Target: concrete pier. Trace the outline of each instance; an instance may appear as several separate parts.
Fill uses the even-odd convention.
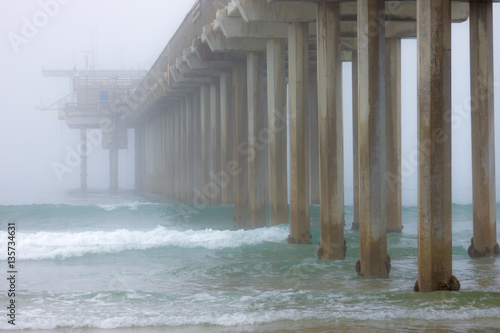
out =
[[[222,204],[222,191],[221,187],[216,180],[222,174],[221,143],[221,121],[220,98],[220,93],[219,78],[217,77],[213,77],[210,83],[210,104],[211,126],[211,168],[209,185],[210,183],[210,189],[211,205],[216,206]]]
[[[318,49],[317,53],[318,93],[319,137],[321,175],[320,218],[321,240],[318,252],[318,259],[345,259],[346,245],[344,238],[344,207],[343,142],[343,123],[342,108],[339,102],[341,90],[339,87],[342,83],[342,67],[340,41],[340,5],[336,3],[327,3],[323,2],[318,4],[317,23],[317,35]]]
[[[385,58],[385,2],[381,0],[357,0],[358,14],[358,71],[359,103],[358,133],[359,155],[359,209],[360,249],[361,257],[356,269],[360,276],[369,276],[386,277],[390,270],[390,260],[387,255],[386,184],[385,180],[386,162],[386,142],[380,135],[386,131]]]
[[[234,216],[233,220],[238,228],[250,228],[249,219],[248,184],[248,158],[244,146],[248,139],[248,120],[247,87],[247,64],[246,59],[239,59],[234,62],[233,73],[234,95],[234,131],[233,154],[236,162],[230,167],[234,176],[233,180],[234,208]]]
[[[447,120],[446,114],[451,108],[451,0],[419,0],[417,4],[418,18],[417,28],[419,41],[418,50],[419,73],[418,77],[419,151],[419,222],[418,245],[418,280],[414,290],[427,291],[448,290],[452,275],[452,247],[451,184],[451,122]]]
[[[287,126],[286,115],[287,105],[286,98],[287,92],[285,76],[285,62],[284,41],[280,39],[269,39],[267,42],[267,69],[268,109],[268,122],[270,131],[269,144],[269,181],[270,225],[275,225],[288,223],[288,207],[287,162]]]
[[[310,180],[310,196],[311,204],[320,204],[320,165],[319,138],[318,115],[318,70],[317,66],[315,67],[311,67],[309,73],[309,97],[309,118],[309,160],[310,164],[309,168]]]
[[[210,86],[207,84],[202,84],[200,91],[200,101],[201,143],[201,166],[200,170],[201,186],[200,192],[196,200],[195,204],[200,205],[206,205],[211,204],[211,198],[206,196],[206,192],[210,190],[210,184],[209,186],[210,179],[211,161],[210,157],[211,147],[210,135],[211,131],[210,97]]]
[[[179,108],[180,103],[177,102],[173,111],[174,112],[175,132],[175,196],[177,200],[182,200],[182,162],[181,147],[182,143],[181,118],[181,114]]]
[[[387,146],[386,167],[387,203],[387,232],[394,232],[398,233],[402,232],[402,201],[401,178],[401,40],[397,38],[386,39],[386,57],[385,61],[386,65],[386,142]]]
[[[233,204],[233,176],[228,172],[228,168],[234,160],[233,149],[233,145],[234,137],[233,132],[234,128],[234,109],[233,90],[232,71],[222,71],[220,78],[220,97],[221,119],[221,154],[222,168],[225,173],[226,177],[222,187],[222,204]]]
[[[473,185],[473,236],[468,252],[471,257],[482,257],[500,254],[499,246],[497,242],[496,217],[495,163],[494,104],[494,80],[493,75],[494,71],[493,56],[493,6],[491,2],[472,2],[470,6],[470,48],[471,70],[471,112],[472,134],[472,163]]]
[[[186,203],[188,200],[188,138],[186,110],[186,99],[182,97],[180,104],[180,109],[179,114],[180,118],[181,150],[180,149],[181,165],[180,169],[181,175],[181,202]]]
[[[353,137],[353,220],[351,229],[355,230],[359,230],[359,158],[358,131],[358,120],[359,116],[358,97],[358,57],[357,52],[353,51],[352,54],[352,115]]]
[[[258,52],[249,52],[247,55],[247,90],[248,112],[248,170],[249,208],[249,225],[255,228],[263,227],[266,225],[265,186],[264,156],[266,144],[261,140],[264,128],[264,119],[266,112],[262,109],[263,103],[262,84],[263,64],[262,55]]]
[[[186,133],[186,151],[185,155],[187,156],[186,165],[187,180],[186,181],[186,197],[185,202],[188,204],[193,204],[194,198],[194,190],[195,176],[194,171],[195,163],[195,136],[194,129],[193,106],[193,95],[188,95],[185,100]]]
[[[418,209],[419,213],[417,291],[459,290],[459,282],[452,274],[451,151],[451,22],[464,22],[470,18],[471,98],[473,193],[473,238],[468,253],[473,257],[491,256],[500,252],[497,242],[496,218],[493,69],[493,14],[491,1],[475,1],[465,1],[437,0],[397,1],[371,0],[342,1],[283,0],[201,0],[190,12],[149,72],[143,72],[140,80],[130,76],[125,86],[101,77],[105,74],[114,78],[125,73],[95,71],[93,79],[99,82],[99,91],[78,81],[82,74],[70,73],[80,105],[68,104],[59,115],[72,128],[79,130],[82,151],[86,150],[86,129],[97,128],[105,116],[116,114],[120,126],[103,140],[103,149],[110,149],[110,188],[118,189],[118,149],[127,148],[122,137],[126,127],[135,128],[136,187],[171,197],[180,203],[197,206],[234,204],[235,228],[248,229],[266,226],[266,199],[270,205],[270,226],[291,222],[288,243],[311,244],[309,204],[320,204],[320,242],[317,257],[322,260],[340,260],[345,258],[347,246],[344,235],[344,147],[342,91],[342,61],[352,61],[353,185],[353,229],[359,229],[360,257],[355,268],[359,276],[387,277],[392,266],[387,247],[387,232],[402,232],[401,147],[401,38],[418,38]],[[100,91],[109,91],[109,95],[125,96],[126,101],[109,101],[110,110],[101,109]],[[82,154],[81,185],[83,190],[87,183],[86,155]]]
[[[290,207],[291,212],[289,243],[300,244],[311,244],[309,208],[310,210],[309,183],[309,124],[308,103],[309,49],[308,45],[309,29],[308,23],[297,22],[288,24],[288,47],[289,107],[290,145],[290,180],[291,184]]]
[[[200,102],[200,88],[196,88],[192,95],[192,110],[193,114],[192,117],[193,121],[192,126],[193,152],[193,185],[192,183],[193,188],[191,198],[192,196],[192,204],[196,205],[197,194],[201,192],[201,144],[202,146],[201,137],[201,115],[200,111],[201,107]]]

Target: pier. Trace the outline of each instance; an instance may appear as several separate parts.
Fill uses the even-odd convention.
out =
[[[414,1],[198,0],[150,70],[144,73],[104,73],[94,74],[95,93],[88,109],[72,109],[70,101],[66,102],[60,118],[79,131],[84,143],[87,128],[102,127],[103,119],[110,119],[112,125],[107,146],[110,151],[110,188],[117,189],[118,149],[125,149],[122,138],[128,127],[135,130],[135,171],[137,188],[158,193],[194,207],[233,205],[235,227],[247,229],[290,223],[288,242],[299,246],[311,243],[309,208],[311,204],[320,204],[321,239],[317,253],[319,260],[343,260],[348,246],[344,238],[345,226],[360,230],[360,259],[354,268],[359,276],[388,277],[392,263],[387,253],[387,233],[402,232],[401,186],[401,39],[418,38],[418,205],[419,215],[417,291],[458,290],[460,285],[452,270],[451,124],[451,23],[470,21],[471,97],[473,183],[473,236],[468,254],[475,258],[500,254],[497,241],[496,218],[493,69],[493,1],[420,0]],[[354,221],[344,221],[344,198],[343,103],[353,103],[354,178]],[[342,99],[342,62],[352,62],[353,100]],[[88,84],[88,74],[74,76],[81,85]],[[82,188],[86,188],[86,171],[82,166]],[[102,91],[113,91],[120,98],[112,98]],[[123,78],[112,83],[103,76]],[[266,206],[271,216],[266,221]]]

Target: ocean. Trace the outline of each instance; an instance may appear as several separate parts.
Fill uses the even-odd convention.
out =
[[[387,279],[357,278],[354,267],[359,254],[359,232],[349,230],[352,219],[352,207],[346,207],[347,258],[343,261],[317,261],[315,255],[319,238],[319,206],[311,207],[311,226],[314,245],[291,245],[286,242],[290,227],[286,225],[245,231],[233,229],[232,206],[210,207],[198,210],[156,196],[123,191],[113,195],[106,191],[64,191],[56,194],[35,194],[3,200],[0,210],[0,265],[2,272],[0,302],[0,330],[27,330],[31,332],[252,332],[477,332],[500,331],[500,258],[470,259],[466,252],[472,236],[472,205],[453,205],[453,271],[462,284],[461,292],[413,293],[413,287],[417,277],[417,207],[403,207],[404,233],[388,235],[388,252],[392,259],[392,271]],[[16,235],[15,326],[8,323],[9,290],[7,250],[9,223],[15,223]],[[500,217],[500,204],[496,214]]]

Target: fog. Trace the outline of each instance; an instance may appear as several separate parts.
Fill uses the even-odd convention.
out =
[[[195,0],[172,1],[158,0],[137,1],[131,0],[2,0],[0,4],[1,35],[0,71],[2,80],[0,90],[1,113],[0,122],[0,199],[16,193],[21,193],[78,188],[80,171],[77,167],[60,181],[52,168],[53,162],[64,161],[68,148],[75,147],[80,139],[78,131],[69,129],[66,124],[58,120],[57,111],[41,111],[40,106],[48,106],[69,94],[69,78],[43,78],[41,69],[83,69],[87,67],[99,69],[149,69],[174,33]],[[470,203],[472,198],[472,183],[470,130],[469,53],[468,22],[453,25],[452,61],[453,71],[452,83],[453,95],[453,202]],[[417,149],[417,71],[416,40],[404,40],[402,46],[402,125],[403,187],[403,204],[417,204],[417,165],[415,161]],[[350,63],[344,63],[344,100],[346,204],[352,204],[352,121]],[[95,147],[88,159],[88,186],[93,189],[109,187],[108,152]],[[132,188],[134,184],[133,141],[128,149],[120,151],[120,188]],[[28,36],[23,35],[23,26],[37,19],[48,3],[53,5],[47,20]],[[495,34],[495,63],[499,64],[500,29],[498,20],[494,20]],[[499,107],[500,86],[495,84],[495,110]],[[11,42],[14,34],[22,38],[22,42]],[[500,18],[500,7],[495,5],[495,15]],[[498,82],[500,68],[496,65],[495,76]],[[496,131],[500,130],[496,116]],[[498,133],[496,147],[500,147]]]
[[[8,0],[0,2],[1,38],[0,70],[2,78],[0,92],[1,109],[0,132],[0,193],[2,197],[15,193],[35,192],[79,187],[79,168],[75,168],[71,173],[65,173],[61,183],[52,168],[53,162],[64,162],[68,149],[74,149],[79,141],[79,130],[69,130],[66,124],[58,120],[57,111],[43,111],[36,109],[42,105],[47,107],[70,93],[69,78],[43,78],[42,69],[75,69],[83,70],[87,67],[99,69],[149,69],[172,36],[195,0],[179,1],[149,0],[145,1],[121,0],[35,0]],[[109,169],[108,152],[95,147],[88,157],[88,188],[107,188],[109,184]],[[120,150],[120,188],[133,187],[133,146],[129,145],[129,150]],[[37,19],[42,22],[35,32],[25,29],[26,21],[32,22]],[[51,14],[46,23],[39,15],[44,11]],[[13,34],[19,37],[23,42],[10,42],[13,38],[18,41]]]

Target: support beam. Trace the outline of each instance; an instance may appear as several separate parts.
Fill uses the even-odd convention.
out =
[[[494,79],[493,46],[493,15],[491,2],[472,2],[470,6],[470,48],[471,70],[471,108],[472,142],[473,204],[473,238],[468,252],[471,257],[482,257],[500,254],[499,246],[497,242],[496,219],[495,161],[494,106]]]
[[[162,157],[162,167],[161,172],[163,180],[161,189],[161,193],[164,197],[168,195],[168,185],[169,181],[168,172],[168,164],[169,160],[168,151],[168,113],[164,111],[161,114],[162,141],[161,145]]]
[[[196,205],[197,194],[201,192],[201,175],[202,171],[201,146],[202,145],[201,138],[201,116],[200,107],[201,109],[200,100],[200,89],[195,89],[192,99],[193,109],[193,116],[192,114],[193,122],[193,127],[192,131],[193,135],[194,154],[193,161],[193,170],[194,174],[193,177],[193,204]]]
[[[387,232],[394,232],[398,233],[402,232],[403,227],[402,222],[402,204],[401,173],[401,39],[386,39],[386,136],[387,152],[386,163],[387,203]]]
[[[317,66],[310,68],[309,76],[309,96],[312,98],[309,98],[309,123],[310,127],[309,131],[310,135],[309,142],[309,157],[310,165],[309,169],[310,179],[310,196],[311,204],[320,204],[320,165],[319,140],[318,117],[318,78],[317,73],[318,69]]]
[[[221,153],[222,167],[225,177],[222,181],[222,204],[233,204],[233,175],[230,174],[229,169],[231,164],[234,160],[233,150],[234,134],[233,136],[234,124],[234,113],[233,90],[232,72],[228,71],[222,71],[220,78],[220,94],[221,122]]]
[[[217,77],[213,77],[210,83],[210,103],[211,125],[211,162],[210,185],[211,204],[215,206],[222,204],[222,190],[220,184],[218,184],[217,180],[220,176],[222,172],[221,147],[221,123],[220,100],[220,93],[219,78]]]
[[[180,102],[175,103],[173,113],[174,111],[175,134],[174,132],[175,140],[175,196],[177,200],[181,200],[182,196],[182,166],[181,143],[182,134],[181,129],[181,114],[179,106],[180,106]]]
[[[175,197],[175,162],[176,164],[175,157],[175,120],[174,115],[171,109],[169,109],[167,115],[167,160],[167,175],[168,179],[167,184],[167,192],[169,197]]]
[[[249,224],[254,228],[266,227],[265,205],[264,162],[265,145],[260,138],[262,138],[264,126],[263,127],[265,113],[262,107],[262,83],[263,66],[262,55],[257,52],[249,52],[247,55],[247,89],[248,111],[248,148],[249,152],[248,156],[249,170]]]
[[[414,290],[426,292],[450,289],[450,281],[453,291],[460,287],[457,279],[452,276],[452,250],[451,151],[451,123],[447,117],[451,109],[451,0],[417,0],[418,20],[418,62],[419,66],[418,81],[419,101],[418,105],[419,169],[419,221],[418,244],[418,280]]]
[[[143,154],[143,150],[142,143],[143,143],[142,136],[142,127],[140,124],[136,124],[134,131],[134,138],[135,142],[134,146],[135,150],[134,154],[135,164],[135,190],[142,190],[142,162],[144,158]]]
[[[270,130],[269,145],[269,183],[270,221],[270,226],[281,224],[288,223],[288,206],[287,161],[287,123],[286,116],[287,104],[286,100],[287,90],[285,76],[285,60],[284,41],[279,39],[267,40],[267,78],[268,100],[268,125]]]
[[[291,212],[290,235],[287,242],[299,244],[311,244],[310,223],[309,170],[309,136],[308,91],[309,77],[308,23],[289,23],[289,35],[288,40],[289,50],[289,113],[290,135],[290,153],[291,173],[290,177],[291,187]]]
[[[358,120],[359,116],[358,97],[358,52],[352,52],[352,115],[353,137],[353,220],[351,230],[359,230],[359,171],[358,130]]]
[[[195,175],[194,170],[195,162],[194,164],[195,150],[195,135],[193,125],[193,95],[187,95],[185,101],[186,132],[186,162],[187,160],[186,171],[187,176],[186,183],[186,204],[192,204],[194,200],[194,191]]]
[[[210,133],[211,129],[210,103],[210,86],[207,84],[203,84],[200,89],[200,111],[201,145],[201,154],[200,177],[200,192],[196,194],[195,203],[197,205],[203,206],[211,204],[210,196],[207,196],[206,190],[209,190],[209,175],[211,168],[210,151]]]
[[[187,133],[186,102],[186,98],[182,98],[180,104],[180,113],[181,143],[181,149],[180,153],[181,161],[181,202],[187,203],[188,193],[188,152],[187,141],[188,137]]]
[[[233,219],[237,228],[247,229],[251,227],[248,222],[249,218],[248,191],[248,169],[247,154],[240,148],[242,144],[248,140],[248,125],[247,102],[247,79],[246,75],[247,69],[246,60],[237,59],[234,64],[233,73],[234,95],[234,133],[233,154],[235,158],[235,166],[230,168],[234,174],[233,183],[234,187],[233,191],[234,195],[234,215]]]
[[[155,160],[156,158],[155,167],[155,177],[156,183],[155,192],[161,195],[163,190],[164,175],[163,170],[163,155],[164,155],[162,142],[163,136],[163,125],[162,127],[163,119],[163,113],[159,112],[156,117],[155,128]]]
[[[385,77],[385,33],[384,0],[358,0],[358,34],[359,106],[358,131],[360,188],[359,192],[360,226],[360,251],[361,257],[355,267],[360,276],[367,276],[386,277],[390,270],[390,260],[387,254],[386,192],[385,174],[386,168],[386,143],[383,134],[386,128]]]
[[[321,185],[320,218],[321,240],[317,254],[319,260],[335,260],[344,259],[347,247],[344,238],[344,180],[343,157],[343,121],[341,100],[342,68],[340,41],[340,5],[336,3],[328,3],[322,2],[318,4],[317,19],[318,63],[317,67],[318,83],[319,144],[320,148]]]
[[[81,190],[86,192],[87,188],[87,159],[88,155],[87,150],[87,142],[86,127],[82,127],[81,129],[80,127],[80,156],[81,160],[80,164],[80,168]]]

